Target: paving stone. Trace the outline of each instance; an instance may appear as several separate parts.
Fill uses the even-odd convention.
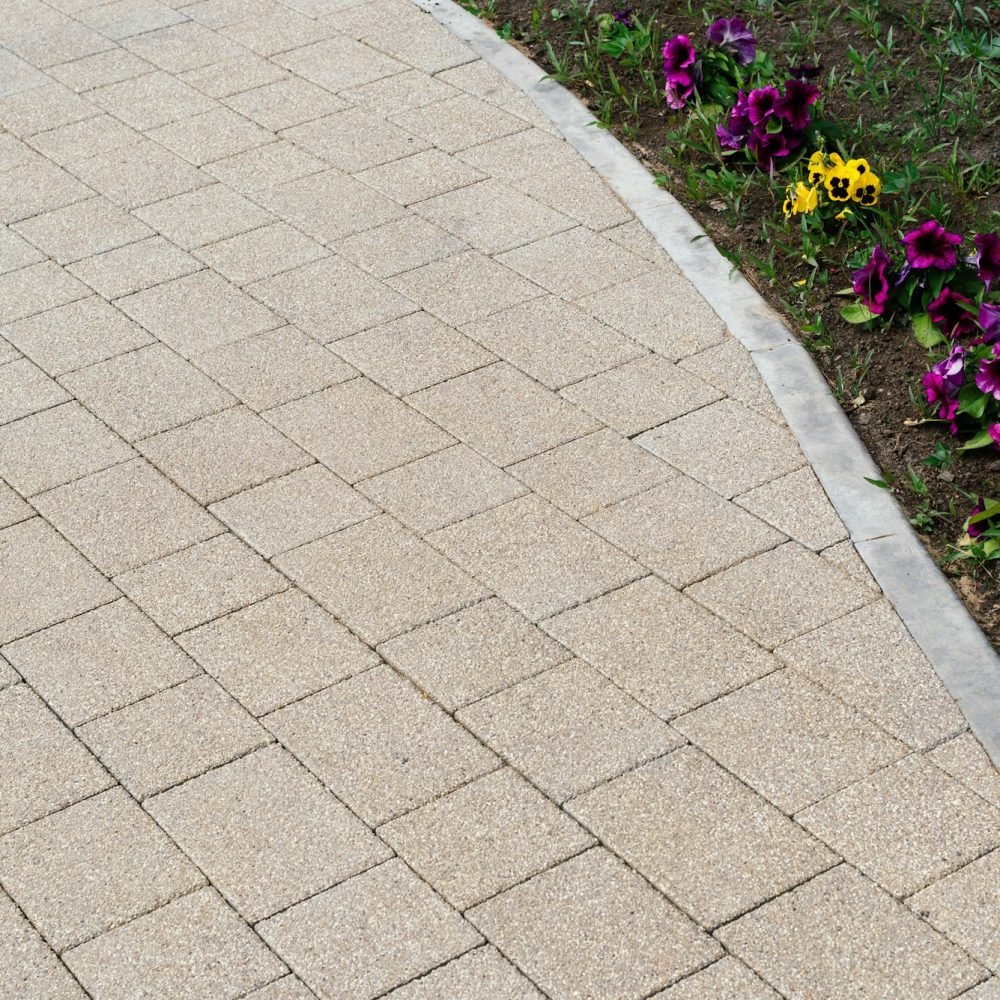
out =
[[[469,919],[551,997],[561,1000],[576,996],[622,1000],[647,996],[649,992],[694,971],[720,954],[722,949],[641,878],[600,847],[568,861],[471,910]]]
[[[245,54],[181,74],[181,78],[187,83],[208,96],[219,99],[239,94],[249,89],[262,86],[288,78],[288,73],[265,58],[252,54]]]
[[[386,115],[428,105],[458,95],[459,91],[449,85],[437,75],[433,76],[417,70],[411,70],[341,91],[341,97],[355,105],[367,108],[382,115]]]
[[[593,230],[600,231],[627,221],[633,217],[628,208],[617,199],[601,175],[582,160],[575,158],[570,162],[552,169],[523,175],[512,182],[517,188],[535,199]]]
[[[672,468],[632,442],[611,430],[600,430],[509,467],[509,471],[538,493],[575,519],[600,510],[676,476]]]
[[[574,299],[622,281],[627,277],[650,269],[648,262],[584,228],[578,227],[556,234],[499,255],[497,260],[550,291],[565,298]]]
[[[142,441],[138,447],[148,459],[202,504],[209,504],[311,464],[309,456],[249,409],[236,407],[201,419]]]
[[[103,114],[77,122],[36,134],[30,138],[30,145],[49,159],[64,167],[71,167],[76,161],[119,149],[140,142],[142,138],[138,132],[110,115]]]
[[[333,92],[355,87],[404,71],[409,67],[357,41],[341,36],[337,36],[278,55],[275,61],[296,74]]]
[[[368,273],[380,278],[384,278],[425,265],[431,262],[466,249],[466,245],[440,228],[415,216],[411,216],[356,234],[336,244],[337,252],[355,263]]]
[[[498,691],[568,659],[571,655],[532,624],[496,598],[491,598],[381,644],[377,649],[381,655],[449,711]]]
[[[109,40],[71,18],[59,16],[43,17],[36,7],[32,12],[34,16],[26,31],[17,32],[16,19],[12,31],[9,27],[7,37],[10,48],[32,64],[45,67],[96,53],[114,45]]]
[[[122,788],[115,788],[69,807],[0,839],[0,867],[6,888],[51,946],[59,952],[126,922],[204,884],[204,877]]]
[[[523,130],[528,126],[523,120],[470,95],[463,94],[425,107],[408,110],[392,116],[391,120],[423,138],[439,149],[454,153],[475,145]]]
[[[84,1000],[86,995],[52,951],[18,910],[6,894],[0,889],[0,934],[5,942],[5,962],[0,967],[0,993],[23,1000]]]
[[[482,586],[389,516],[384,515],[367,520],[275,558],[276,566],[368,643],[374,645],[468,605],[487,595]]]
[[[266,725],[313,773],[370,826],[377,826],[430,801],[499,766],[498,759],[414,687],[385,665],[330,687],[265,717]]]
[[[956,779],[961,781],[987,801],[1000,808],[1000,773],[976,738],[972,733],[967,732],[940,745],[927,754],[928,759]]]
[[[361,495],[321,465],[315,464],[212,505],[210,511],[264,556],[268,558],[356,523],[381,512]]]
[[[119,82],[150,72],[153,68],[148,62],[121,48],[111,49],[48,68],[48,74],[78,93]]]
[[[299,591],[289,590],[179,636],[176,641],[256,717],[268,713],[375,665],[380,659],[330,616]]]
[[[395,859],[301,903],[259,925],[260,935],[293,965],[307,984],[320,996],[348,995],[363,1000],[381,995],[391,988],[423,974],[482,942],[480,935],[423,883],[400,861]]]
[[[995,977],[965,993],[961,994],[962,1000],[998,1000],[1000,997],[1000,977]]]
[[[643,350],[572,305],[552,296],[543,296],[502,311],[463,327],[465,332],[505,360],[553,390],[642,356]]]
[[[408,402],[496,464],[502,466],[525,459],[597,429],[597,423],[546,388],[505,363],[500,362],[418,392],[408,397]]]
[[[317,242],[283,223],[275,223],[204,246],[195,251],[195,255],[234,284],[242,286],[312,262],[328,255],[328,251]]]
[[[173,242],[185,249],[190,250],[226,239],[265,225],[272,221],[270,214],[259,208],[240,195],[220,183],[170,198],[137,210],[136,214]]]
[[[448,324],[458,326],[543,294],[541,289],[490,258],[472,250],[459,253],[387,279],[387,283]]]
[[[157,29],[181,22],[186,19],[184,15],[155,0],[118,0],[114,2],[83,10],[78,15],[81,21],[113,40],[120,41],[128,37]]]
[[[870,589],[877,595],[881,595],[881,590],[868,568],[850,539],[845,540],[830,547],[821,552],[822,557]]]
[[[298,77],[293,76],[226,98],[224,103],[260,126],[276,132],[347,108],[346,102],[325,89]]]
[[[65,403],[0,427],[0,474],[25,497],[71,481],[135,457],[132,449],[74,401]]]
[[[1000,811],[916,753],[801,812],[796,819],[840,853],[845,859],[897,897],[910,894],[1000,844]]]
[[[661,267],[640,276],[622,275],[612,291],[605,290],[581,297],[578,303],[609,326],[629,336],[671,360],[682,358],[720,343],[725,336],[725,325],[694,288],[672,265],[669,269]]]
[[[420,153],[366,170],[357,174],[357,178],[402,205],[409,205],[454,190],[483,179],[486,175],[482,172],[437,149],[431,149]],[[389,81],[403,79],[394,76]]]
[[[681,359],[680,365],[716,387],[728,396],[776,423],[783,424],[784,419],[749,353],[734,337],[728,336],[719,344]]]
[[[776,669],[780,664],[753,643],[656,577],[648,577],[545,621],[545,630],[662,718],[670,719],[736,689]]]
[[[367,29],[364,39],[384,51],[426,73],[432,74],[473,60],[475,55],[464,41],[441,29],[426,13],[410,8],[407,12],[408,16],[376,21]]]
[[[541,1000],[542,994],[490,945],[473,950],[424,976],[387,994],[393,1000],[446,1000],[458,996],[475,997],[488,997],[492,1000]]]
[[[817,556],[792,541],[737,565],[689,588],[690,596],[767,648],[774,648],[871,602],[875,595]]]
[[[517,88],[484,60],[480,59],[444,71],[439,75],[446,81],[465,92],[499,106],[509,103],[521,95]]]
[[[273,10],[240,20],[221,29],[221,33],[242,45],[262,55],[270,57],[323,39],[331,33],[327,27],[306,16],[282,6],[276,6]]]
[[[733,956],[726,955],[718,961],[655,996],[650,1000],[780,1000],[780,996]]]
[[[272,741],[271,736],[211,678],[202,675],[79,727],[77,733],[133,796],[142,799],[224,764]]]
[[[208,112],[164,125],[148,132],[148,137],[160,143],[194,165],[198,166],[246,151],[273,141],[273,133],[258,126],[228,108],[217,107]]]
[[[220,34],[207,29],[193,21],[188,20],[178,24],[165,27],[139,35],[124,41],[124,47],[171,74],[175,74],[213,64],[238,55],[245,50]]]
[[[675,749],[683,742],[677,733],[592,669],[576,660],[556,667],[460,710],[456,717],[547,794],[559,801],[568,799],[635,766]]]
[[[79,202],[29,219],[16,225],[16,230],[60,264],[66,264],[128,244],[152,235],[152,231],[140,221],[105,199],[98,197]]]
[[[89,293],[88,287],[51,261],[42,262],[0,276],[0,323],[5,324],[46,311],[84,297]]]
[[[201,0],[193,4],[184,4],[191,9],[184,11],[187,16],[210,29],[215,30],[246,20],[250,20],[273,12],[280,7],[274,0]]]
[[[889,896],[844,864],[767,904],[715,933],[725,946],[754,969],[784,995],[807,996],[825,1000],[879,996],[943,1000],[976,983],[984,976],[980,966]]]
[[[0,692],[0,724],[5,735],[0,745],[0,760],[4,774],[10,776],[0,788],[0,836],[112,786],[113,780],[99,763],[26,684],[17,684]],[[0,977],[8,963],[4,962],[0,967]]]
[[[556,136],[537,128],[530,128],[519,132],[470,147],[456,154],[458,159],[473,166],[489,175],[512,182],[538,172],[538,164],[542,162],[555,171],[571,163],[579,162],[577,151],[560,136]],[[468,66],[443,74],[438,78],[454,82],[456,74],[466,73],[478,64]],[[492,80],[503,79],[491,73]],[[475,96],[486,98],[485,94],[479,93]]]
[[[28,89],[0,99],[0,123],[9,133],[23,138],[45,130],[91,117],[97,113],[92,104],[77,95],[71,90],[58,83],[50,83],[44,86]]]
[[[702,925],[711,927],[727,921],[802,882],[835,863],[837,857],[772,806],[694,747],[684,747],[570,802],[567,809],[608,846]]]
[[[23,521],[33,516],[35,512],[32,507],[23,500],[8,486],[0,481],[0,528],[5,528]]]
[[[302,266],[249,286],[247,290],[290,322],[324,344],[415,312],[417,307],[408,299],[343,259],[332,257]]]
[[[222,894],[251,924],[387,859],[392,853],[285,750],[274,747],[260,750],[152,798],[145,804],[150,813],[209,877]]]
[[[255,200],[275,201],[277,215],[285,216],[295,213],[299,228],[306,228],[310,207],[315,214],[323,210],[324,203],[321,197],[323,185],[331,182],[340,174],[329,170],[324,162],[289,142],[277,141],[206,165],[202,170],[236,190],[245,193]],[[312,193],[308,184],[295,188],[289,193],[280,190],[283,185],[320,173],[326,174],[318,192]]]
[[[5,226],[0,226],[0,274],[4,274],[14,271],[45,259],[45,255],[25,240],[14,231]]]
[[[64,960],[76,977],[94,998],[167,996],[188,1000],[212,996],[237,997],[288,972],[285,966],[211,888],[206,887],[65,953]]]
[[[279,319],[268,309],[210,271],[202,271],[165,283],[118,300],[119,307],[162,341],[186,358],[282,325]]]
[[[594,844],[594,839],[514,771],[504,769],[487,775],[380,828],[378,833],[437,891],[458,910],[464,910],[560,862]]]
[[[210,99],[176,77],[164,72],[154,72],[89,90],[87,99],[137,130],[148,130],[175,120],[211,111],[214,103]],[[134,53],[144,57],[145,53]]]
[[[113,299],[191,274],[202,266],[196,259],[158,236],[72,264],[69,270],[106,299]]]
[[[60,385],[51,379],[26,358],[20,358],[0,365],[0,424],[9,423],[67,401],[71,398]]]
[[[973,957],[995,972],[1000,968],[1000,932],[994,916],[1000,903],[1000,851],[994,850],[919,892],[908,900],[908,906],[952,940],[960,945]]]
[[[245,995],[245,1000],[312,1000],[316,996],[309,990],[294,976],[290,975],[251,993]]]
[[[307,450],[343,479],[353,483],[416,460],[454,443],[454,439],[421,415],[406,403],[395,398],[366,379],[355,379],[266,412],[267,419],[276,427]]]
[[[834,621],[780,647],[776,652],[779,658],[877,722],[882,727],[912,747],[921,748],[933,745],[962,730],[964,720],[949,693],[890,605],[883,600]]]

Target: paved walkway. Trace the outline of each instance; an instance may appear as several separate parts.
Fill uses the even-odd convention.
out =
[[[932,671],[874,585],[744,352],[662,251],[524,97],[405,0],[179,0],[4,0],[0,31],[0,623],[0,995],[4,998],[455,998],[893,998],[1000,998],[1000,865],[1000,780]]]

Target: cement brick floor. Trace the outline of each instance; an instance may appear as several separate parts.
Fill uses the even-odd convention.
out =
[[[641,226],[526,99],[406,0],[5,0],[0,26],[0,998],[191,998],[604,999],[996,997],[1000,967],[1000,779],[932,670],[868,575],[747,355]]]

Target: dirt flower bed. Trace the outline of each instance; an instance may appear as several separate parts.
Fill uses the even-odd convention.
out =
[[[786,317],[814,357],[885,476],[876,487],[893,490],[933,554],[992,640],[1000,649],[1000,237],[1000,0],[964,4],[961,0],[797,0],[741,0],[717,5],[561,0],[466,0],[465,4],[586,101],[598,124],[613,131],[696,216],[722,251]]]

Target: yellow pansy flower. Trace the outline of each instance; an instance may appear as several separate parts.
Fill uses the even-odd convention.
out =
[[[856,169],[842,163],[829,170],[824,181],[824,186],[828,195],[832,201],[845,202],[851,200],[852,194],[856,180],[859,175]]]
[[[788,189],[787,196],[783,205],[783,210],[786,218],[790,218],[794,215],[811,213],[818,207],[818,191],[816,187],[810,187],[799,181],[795,186]]]
[[[879,177],[869,170],[857,175],[851,194],[852,200],[866,207],[870,207],[877,204],[881,189],[881,181]]]
[[[828,170],[826,158],[822,150],[817,150],[811,156],[808,162],[808,180],[810,184],[815,185],[822,184],[826,177]]]

